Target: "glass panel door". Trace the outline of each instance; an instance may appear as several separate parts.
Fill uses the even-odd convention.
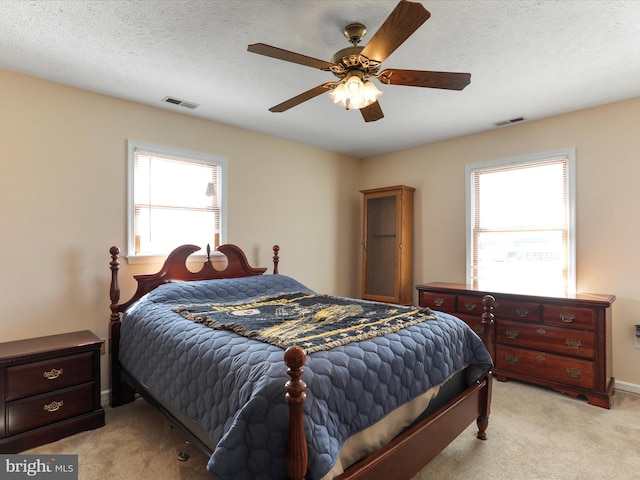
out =
[[[397,202],[399,198],[395,195],[381,197],[375,197],[367,200],[366,209],[366,262],[365,295],[396,297],[395,287],[397,256]]]

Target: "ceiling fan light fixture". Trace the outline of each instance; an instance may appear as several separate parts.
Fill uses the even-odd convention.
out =
[[[376,102],[382,94],[371,81],[367,80],[363,81],[361,72],[355,71],[343,79],[333,90],[328,93],[333,102],[342,106],[348,110],[355,109],[362,109]]]

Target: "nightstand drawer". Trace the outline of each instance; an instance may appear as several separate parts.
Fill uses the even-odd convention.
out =
[[[6,400],[12,400],[50,391],[57,390],[71,386],[89,382],[93,379],[93,371],[92,352],[73,355],[6,368]]]
[[[7,434],[11,435],[47,425],[94,410],[94,400],[93,395],[94,383],[83,385],[32,397],[7,403]]]

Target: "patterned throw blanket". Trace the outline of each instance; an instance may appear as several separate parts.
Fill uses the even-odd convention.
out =
[[[304,293],[289,293],[272,296],[263,297],[247,303],[221,304],[217,303],[184,305],[172,309],[188,320],[200,323],[215,329],[232,331],[243,336],[284,348],[294,345],[300,345],[309,353],[326,350],[353,342],[365,340],[395,332],[418,323],[436,319],[435,314],[428,309],[401,306],[375,302],[369,302],[333,296]]]

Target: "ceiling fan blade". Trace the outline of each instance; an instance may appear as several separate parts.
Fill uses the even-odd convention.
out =
[[[430,12],[426,10],[422,4],[415,2],[410,2],[405,0],[401,0],[379,29],[364,48],[361,54],[370,59],[382,62],[420,27],[430,16]]]
[[[384,116],[379,103],[377,101],[366,107],[359,109],[362,115],[365,122],[371,122],[376,121],[383,118]]]
[[[247,50],[250,52],[274,58],[323,70],[327,70],[333,66],[333,63],[307,56],[268,45],[261,43],[256,43],[248,46]]]
[[[328,82],[321,85],[315,87],[309,90],[287,100],[269,109],[272,112],[283,112],[302,103],[315,97],[333,88],[336,84],[336,82]]]
[[[385,84],[424,87],[454,90],[463,90],[470,82],[471,73],[466,73],[444,72],[395,69],[386,69],[379,73],[378,80]]]

